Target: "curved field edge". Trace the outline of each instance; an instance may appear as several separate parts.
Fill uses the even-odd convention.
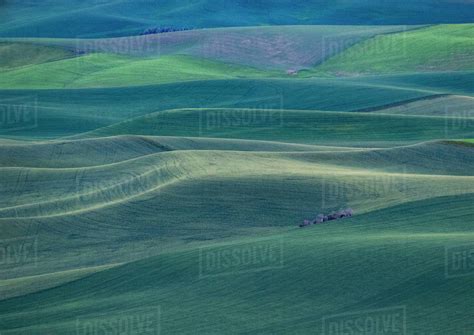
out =
[[[247,109],[279,110],[290,109],[338,111],[351,111],[438,94],[442,91],[449,93],[464,82],[472,79],[470,73],[462,76],[456,74],[451,77],[435,75],[430,82],[450,83],[456,87],[433,90],[430,83],[422,84],[428,87],[405,88],[403,84],[374,83],[363,80],[313,79],[303,80],[281,79],[241,79],[196,81],[146,86],[93,89],[23,90],[0,90],[1,108],[9,110],[21,109],[27,115],[36,115],[26,121],[12,119],[12,126],[1,128],[2,137],[13,139],[37,139],[65,137],[96,129],[124,120],[162,110],[185,108],[214,108],[221,107]],[[410,77],[396,80],[410,81]],[[169,136],[182,136],[181,132]]]
[[[363,150],[350,147],[343,147],[308,145],[263,141],[207,138],[201,137],[151,136],[127,135],[117,135],[117,136],[76,139],[71,139],[44,141],[20,141],[0,143],[0,154],[8,158],[0,162],[0,167],[22,167],[55,168],[90,167],[111,164],[128,160],[160,152],[184,150],[212,150],[270,152],[296,152],[305,151],[309,152],[328,151],[342,151]]]
[[[137,200],[151,198],[177,183],[196,182],[203,179],[216,178],[229,185],[236,181],[246,182],[256,176],[275,178],[286,175],[290,171],[293,178],[310,180],[317,193],[324,198],[324,186],[336,193],[334,201],[346,197],[344,201],[359,203],[359,210],[373,208],[381,205],[374,198],[379,192],[386,204],[404,199],[419,199],[427,196],[427,188],[432,182],[438,185],[439,195],[455,194],[468,192],[473,178],[468,168],[459,170],[460,162],[464,167],[472,165],[472,161],[463,157],[471,148],[435,143],[424,145],[383,150],[300,153],[263,153],[220,151],[177,151],[163,152],[108,165],[85,168],[53,169],[37,168],[2,168],[3,174],[2,183],[9,192],[17,195],[13,198],[0,199],[3,205],[0,211],[3,218],[40,218],[78,214]],[[45,192],[38,193],[31,187],[45,183],[49,180],[61,180],[61,184]],[[366,193],[367,199],[358,199],[352,189],[362,188],[373,183],[375,193]],[[419,157],[416,164],[399,162],[408,161],[413,157]],[[367,162],[371,162],[371,168],[366,167]],[[382,192],[384,187],[388,188],[386,193]],[[338,186],[342,189],[331,189]]]
[[[74,136],[73,138],[90,138],[106,136],[131,135],[152,136],[175,136],[253,140],[262,140],[298,144],[355,147],[382,147],[399,146],[427,141],[455,138],[465,138],[472,135],[472,129],[468,126],[471,118],[468,114],[457,115],[454,111],[451,115],[403,115],[370,112],[338,112],[274,109],[220,108],[186,109],[162,111],[131,119],[89,132]]]
[[[22,296],[60,286],[66,283],[78,280],[97,272],[103,271],[112,267],[118,266],[120,264],[112,264],[110,265],[103,265],[94,267],[74,269],[37,275],[20,277],[7,279],[0,279],[0,292],[1,300],[9,299],[18,296]]]

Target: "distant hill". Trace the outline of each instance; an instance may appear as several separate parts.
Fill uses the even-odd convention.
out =
[[[420,0],[416,1],[374,0],[335,0],[331,1],[319,0],[308,1],[296,0],[267,0],[249,1],[245,0],[229,1],[223,0],[205,1],[178,0],[174,2],[141,0],[134,1],[128,0],[111,1],[95,0],[76,0],[66,1],[53,0],[45,2],[24,2],[6,1],[0,2],[0,36],[21,37],[103,37],[122,36],[138,34],[148,28],[156,26],[182,28],[202,28],[242,26],[320,24],[365,25],[459,23],[474,22],[474,2],[458,0]]]
[[[474,31],[474,25],[470,24],[462,25],[441,25],[392,34],[379,35],[350,47],[330,58],[320,66],[316,67],[315,72],[319,75],[350,75],[392,73],[405,73],[439,71],[474,71],[474,45],[473,41]]]

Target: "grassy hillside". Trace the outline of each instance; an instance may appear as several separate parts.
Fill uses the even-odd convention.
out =
[[[5,219],[24,218],[36,218],[75,215],[85,212],[137,201],[159,194],[169,186],[183,182],[190,185],[190,191],[197,180],[208,180],[209,175],[227,185],[232,180],[246,183],[260,175],[270,181],[276,179],[283,171],[291,169],[294,180],[312,179],[313,186],[320,190],[322,181],[336,184],[342,180],[347,183],[346,187],[358,187],[357,182],[373,179],[378,183],[382,183],[383,178],[393,178],[399,190],[386,195],[385,204],[422,198],[429,196],[464,193],[471,187],[471,177],[455,176],[457,168],[447,176],[438,176],[439,189],[426,193],[428,173],[438,174],[442,171],[449,171],[449,167],[436,168],[406,167],[406,175],[399,172],[404,165],[393,166],[400,155],[384,155],[380,152],[366,156],[361,152],[346,155],[339,153],[334,157],[324,154],[300,154],[296,155],[206,151],[202,152],[186,151],[179,151],[154,154],[114,164],[85,169],[29,169],[28,183],[21,184],[10,181],[24,173],[20,168],[4,168],[2,180],[5,190],[22,196],[13,198],[1,196],[0,201],[0,216]],[[344,199],[360,211],[365,211],[382,205],[374,203],[374,199],[349,198]],[[47,180],[62,181],[56,186],[39,192],[35,185],[40,185]],[[363,158],[374,163],[370,170],[365,168],[358,161]],[[384,175],[383,169],[390,169],[399,173]],[[472,160],[456,158],[466,164],[470,164]],[[339,162],[343,156],[348,156],[343,164]],[[424,173],[414,176],[410,170]],[[328,204],[342,199],[327,200]],[[96,182],[102,186],[97,188]],[[75,192],[67,194],[76,188]],[[401,185],[405,182],[410,185]]]
[[[409,335],[423,331],[435,332],[440,330],[454,334],[466,334],[465,330],[473,327],[470,312],[474,302],[465,293],[471,286],[469,277],[446,279],[444,275],[445,246],[470,243],[472,231],[468,223],[472,207],[472,195],[427,200],[394,207],[364,215],[336,224],[305,230],[294,229],[265,240],[261,238],[241,238],[218,244],[206,242],[178,251],[167,253],[101,272],[80,280],[38,293],[4,301],[0,305],[6,312],[0,319],[4,328],[20,331],[35,329],[53,334],[72,334],[88,320],[100,318],[107,320],[103,310],[114,320],[123,318],[119,313],[141,316],[148,315],[147,308],[161,307],[160,324],[161,331],[172,333],[217,333],[226,331],[241,332],[303,333],[322,328],[322,318],[346,312],[364,316],[366,310],[389,308],[388,315],[396,312],[389,309],[402,305],[406,310],[406,326]],[[282,263],[269,270],[244,272],[245,266],[228,269],[218,268],[225,275],[200,278],[199,246],[205,246],[215,253],[221,250],[244,250],[249,246],[273,246],[276,251],[282,250]],[[411,213],[412,222],[398,216],[400,212]],[[456,322],[452,324],[446,321],[456,315]],[[450,204],[449,211],[442,207],[446,203]],[[181,313],[186,314],[187,318],[177,317]],[[455,310],[449,307],[453,304],[459,307]]]
[[[473,96],[474,92],[474,87],[471,83],[474,78],[474,72],[472,71],[462,72],[441,72],[419,73],[399,74],[379,75],[359,77],[345,78],[349,82],[371,84],[382,87],[388,86],[393,87],[408,88],[418,90],[426,90],[433,91],[439,94],[452,94]]]
[[[73,57],[74,53],[61,47],[54,47],[37,45],[29,43],[11,43],[5,42],[0,44],[0,71],[3,71],[18,67],[49,62]]]
[[[472,147],[453,143],[428,143],[406,147],[350,151],[345,149],[293,152],[292,145],[265,143],[262,149],[276,152],[242,152],[258,142],[165,138],[121,137],[22,144],[4,143],[2,149],[16,159],[17,167],[1,167],[0,183],[5,191],[0,197],[0,227],[4,237],[35,236],[38,241],[37,266],[3,266],[0,290],[5,295],[0,304],[0,325],[3,333],[47,332],[51,334],[74,334],[92,320],[125,320],[126,316],[148,317],[166,333],[221,333],[226,331],[256,333],[308,333],[322,328],[323,319],[346,312],[364,316],[367,310],[380,309],[389,316],[399,312],[395,307],[405,307],[407,334],[440,331],[461,335],[473,326],[470,311],[474,303],[466,294],[470,287],[470,277],[447,278],[445,274],[445,247],[469,244],[472,239],[471,227],[473,172]],[[247,250],[251,248],[270,248],[273,257],[252,265],[238,264],[231,267],[203,267],[202,253],[215,255],[224,250]],[[350,205],[356,212],[355,217],[303,230],[295,226],[304,218]],[[370,113],[290,112],[296,119],[288,123],[304,130],[303,125],[295,122],[303,115],[380,116]],[[23,167],[21,156],[33,151],[37,167]],[[419,117],[412,123],[426,132],[431,127]],[[192,120],[181,115],[182,128],[174,128],[187,130]],[[159,320],[148,308],[161,308]],[[185,323],[177,320],[179,312],[187,315]],[[455,315],[458,321],[454,324],[447,320]],[[149,115],[150,125],[154,125],[154,115]],[[208,150],[196,151],[195,145]],[[173,124],[165,120],[157,125]]]
[[[260,71],[256,69],[183,56],[165,56],[157,58],[143,59],[121,56],[101,54],[92,54],[70,59],[25,67],[4,73],[0,80],[0,88],[16,89],[14,88],[28,89],[37,88],[41,89],[62,88],[135,86],[195,80],[235,78],[242,77],[256,77],[277,76],[277,73]]]
[[[319,145],[376,147],[381,146],[392,146],[445,138],[464,138],[472,134],[473,130],[469,125],[471,119],[464,115],[450,121],[443,116],[413,116],[370,113],[308,111],[286,110],[216,109],[180,109],[160,112],[129,120],[90,132],[83,135],[88,137],[122,135],[127,134],[161,136],[183,136],[264,140],[269,140],[281,142]]]
[[[7,43],[10,54],[5,56],[5,62],[21,63],[21,58],[14,55],[19,54],[38,51],[41,56],[25,66],[4,73],[0,81],[0,88],[59,88],[132,86],[205,79],[249,77],[288,77],[286,72],[310,68],[322,62],[316,69],[301,72],[299,77],[335,75],[353,75],[386,73],[436,71],[471,71],[471,25],[443,25],[427,28],[396,26],[366,27],[342,26],[300,26],[235,28],[189,31],[152,35],[105,39],[21,39],[22,43]],[[58,52],[54,59],[51,52]],[[80,57],[71,58],[74,53]]]
[[[32,127],[21,119],[10,127],[2,128],[0,133],[7,137],[33,137],[52,138],[74,135],[106,126],[131,118],[162,110],[186,108],[216,108],[220,107],[258,109],[282,109],[348,111],[375,107],[393,102],[398,102],[431,95],[440,92],[429,89],[419,88],[404,88],[399,85],[381,85],[359,81],[354,83],[343,80],[335,80],[253,79],[234,79],[230,80],[208,80],[146,86],[94,89],[26,90],[0,90],[0,100],[7,106],[20,106],[37,112],[36,124]],[[456,86],[460,80],[455,80]]]
[[[472,171],[466,171],[465,166],[470,166],[474,161],[469,157],[462,157],[472,151],[472,147],[449,145],[427,144],[420,146],[381,150],[289,153],[264,153],[208,150],[204,151],[184,150],[161,152],[154,154],[145,154],[141,157],[87,168],[29,168],[28,179],[19,183],[25,168],[2,167],[2,184],[9,194],[17,193],[18,197],[3,195],[0,199],[0,215],[4,218],[37,217],[63,215],[110,206],[144,196],[151,193],[160,193],[163,188],[182,182],[206,179],[210,176],[223,180],[238,179],[251,179],[259,175],[273,177],[280,175],[284,170],[290,170],[296,179],[306,176],[318,184],[327,177],[327,183],[336,182],[341,179],[353,187],[358,187],[357,179],[373,178],[377,182],[382,182],[384,177],[393,178],[400,186],[400,195],[388,194],[383,204],[390,200],[400,201],[404,198],[433,196],[440,191],[441,195],[469,191]],[[433,176],[437,175],[437,182],[444,186],[428,194],[417,189],[430,186],[425,181]],[[40,186],[48,180],[62,181],[47,190],[42,190]],[[418,157],[416,164],[411,165],[406,163],[411,157]],[[375,206],[362,203],[359,204],[359,211],[367,210],[363,206]],[[402,182],[407,183],[405,194],[402,190]],[[437,160],[443,162],[439,167],[433,163]],[[76,187],[75,193],[66,194]],[[353,202],[362,201],[354,197]],[[352,175],[353,179],[344,179]],[[98,182],[102,187],[95,187]]]
[[[375,110],[376,112],[381,113],[403,115],[410,115],[441,116],[459,118],[473,118],[474,97],[469,96],[448,95],[444,96],[440,96],[427,99],[421,99],[411,102],[383,109]]]
[[[306,145],[287,143],[281,143],[273,141],[257,141],[211,138],[162,136],[113,136],[89,139],[63,140],[27,143],[20,141],[13,143],[3,143],[0,147],[0,153],[8,159],[0,161],[1,166],[8,167],[41,167],[60,168],[95,166],[114,163],[164,151],[185,150],[217,150],[240,151],[290,152],[348,151],[357,149],[345,147]]]
[[[404,202],[444,195],[463,194],[472,189],[472,147],[450,144],[427,144],[419,146],[379,150],[302,153],[270,153],[211,151],[183,151],[163,152],[113,164],[108,163],[90,168],[2,168],[1,183],[5,190],[0,199],[2,219],[0,223],[5,235],[11,237],[38,234],[41,252],[39,262],[45,266],[5,270],[5,276],[15,270],[31,274],[70,269],[73,265],[93,266],[130,260],[146,251],[147,241],[159,239],[158,250],[167,249],[179,241],[225,237],[244,233],[247,228],[292,227],[305,217],[318,210],[329,210],[342,206],[350,206],[360,213]],[[78,257],[74,251],[83,248],[91,257]],[[122,240],[123,248],[113,248],[116,239]],[[102,242],[90,248],[89,238]],[[51,162],[62,160],[63,156],[56,156]],[[103,252],[104,258],[91,256]],[[65,256],[61,262],[57,260],[58,255]],[[49,244],[50,239],[57,240],[56,244]]]
[[[286,70],[291,69],[309,68],[359,42],[379,34],[416,29],[417,26],[322,26],[268,26],[203,29],[139,36],[131,36],[115,38],[85,39],[65,39],[43,38],[16,39],[25,42],[36,43],[73,49],[79,52],[95,52],[142,56],[150,56],[177,54],[182,54],[261,68]]]
[[[367,74],[424,72],[433,71],[470,71],[474,70],[473,60],[474,48],[472,37],[474,33],[474,24],[464,25],[441,25],[399,33],[378,36],[358,44],[333,57],[314,69],[312,74],[347,75],[353,76]]]
[[[421,0],[411,4],[392,1],[361,0],[349,2],[344,0],[337,0],[330,3],[320,0],[310,2],[282,0],[277,2],[267,0],[252,2],[242,0],[230,2],[225,0],[196,2],[188,0],[180,0],[172,3],[160,2],[158,7],[154,1],[139,1],[121,0],[110,2],[92,0],[82,1],[74,0],[66,3],[56,0],[51,0],[45,3],[27,2],[3,2],[0,8],[0,36],[89,37],[120,36],[134,35],[154,26],[195,27],[199,28],[268,25],[335,24],[354,24],[358,25],[460,23],[472,22],[472,12],[473,6],[470,2],[446,0]]]
[[[141,36],[131,36],[116,38],[86,39],[54,39],[50,38],[30,39],[19,39],[23,41],[70,48],[83,52],[100,52],[140,56],[157,55],[182,54],[269,69],[275,68],[282,70],[307,68],[319,63],[323,60],[344,50],[354,44],[376,35],[412,29],[416,29],[416,26],[268,26],[245,27],[210,29],[201,29]]]

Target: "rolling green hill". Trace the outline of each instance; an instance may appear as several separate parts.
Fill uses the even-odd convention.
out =
[[[466,167],[474,163],[470,157],[463,157],[473,148],[451,144],[427,144],[419,146],[380,150],[288,153],[273,153],[206,150],[205,151],[185,150],[159,152],[155,154],[147,154],[119,162],[83,168],[29,168],[27,180],[22,180],[25,167],[2,167],[2,184],[8,193],[0,197],[0,216],[4,218],[43,217],[73,214],[127,202],[162,190],[177,183],[205,179],[211,176],[218,179],[227,180],[242,178],[251,179],[258,175],[274,178],[286,170],[291,171],[296,180],[305,176],[317,184],[326,179],[326,183],[339,182],[348,183],[344,187],[358,187],[357,179],[383,183],[384,178],[393,178],[397,185],[397,197],[389,193],[382,204],[386,206],[389,201],[408,201],[412,197],[422,197],[433,196],[438,192],[442,195],[469,191],[472,171],[466,171]],[[434,176],[441,187],[428,193],[417,189],[431,186],[426,181]],[[40,186],[48,180],[55,180],[59,183],[45,191]],[[362,202],[359,206],[359,211],[368,210],[363,207],[375,205]],[[411,157],[417,157],[416,164],[408,163]],[[352,202],[361,201],[355,197]],[[435,161],[444,163],[438,166]],[[70,196],[64,196],[73,190]],[[8,196],[16,193],[16,197]],[[406,188],[403,193],[402,186]]]
[[[134,86],[195,80],[235,78],[244,77],[265,77],[278,74],[261,71],[256,69],[183,56],[164,56],[159,58],[145,59],[137,59],[129,57],[101,54],[92,54],[75,58],[25,67],[3,73],[0,82],[0,88],[42,89],[63,88]]]
[[[0,182],[5,191],[0,198],[0,227],[6,236],[36,236],[38,243],[37,267],[4,267],[0,288],[5,298],[0,303],[2,333],[47,332],[51,334],[74,334],[91,320],[122,320],[124,315],[149,316],[149,308],[160,307],[159,328],[170,333],[217,333],[231,329],[236,332],[306,333],[322,327],[323,318],[348,312],[365,315],[366,310],[380,309],[397,314],[396,306],[404,306],[406,313],[406,325],[410,335],[425,330],[461,334],[472,326],[470,311],[474,301],[465,298],[471,277],[445,278],[445,247],[470,244],[472,231],[469,219],[472,212],[473,163],[472,146],[437,142],[397,148],[356,150],[319,148],[281,144],[212,139],[125,137],[81,140],[1,145],[16,161],[17,167],[1,167]],[[235,266],[203,268],[202,254],[211,251],[213,255],[226,250],[246,251],[249,245],[276,248],[277,263]],[[299,230],[296,225],[316,211],[328,211],[347,206],[354,208],[357,216],[329,224]],[[27,168],[20,158],[34,152],[30,159],[40,166]],[[185,313],[188,321],[179,323],[176,314]],[[451,317],[457,315],[457,324],[448,323],[443,317]],[[373,113],[338,113],[364,117]],[[424,129],[430,128],[418,120],[412,123]],[[339,114],[313,111],[306,115]],[[297,118],[305,112],[288,111]],[[256,151],[241,152],[253,146]],[[99,158],[101,152],[110,154]]]
[[[44,63],[64,59],[73,57],[74,53],[61,47],[56,47],[37,45],[30,43],[10,43],[6,42],[4,43],[0,43],[0,72],[14,68],[24,66]]]
[[[71,334],[88,319],[104,317],[104,310],[110,315],[160,306],[161,311],[160,326],[162,330],[174,333],[217,333],[223,331],[222,318],[232,331],[286,333],[290,330],[305,334],[311,329],[321,329],[322,318],[346,312],[364,315],[366,310],[404,306],[406,310],[406,326],[412,335],[422,330],[434,331],[445,330],[455,334],[461,334],[472,326],[470,311],[473,301],[465,296],[470,284],[469,277],[449,279],[445,277],[445,246],[470,243],[472,233],[469,218],[472,211],[472,194],[427,199],[391,206],[336,223],[305,229],[289,228],[283,231],[274,228],[272,237],[236,237],[218,244],[214,241],[194,242],[179,249],[94,274],[79,280],[37,293],[0,302],[0,307],[6,311],[0,318],[3,329],[23,332],[30,328],[55,334]],[[250,268],[244,265],[231,268],[203,269],[210,271],[209,276],[201,277],[199,254],[210,250],[216,253],[220,250],[245,250],[246,246],[264,246],[270,243],[281,255],[276,267],[263,271],[244,271]],[[267,204],[265,213],[251,213],[252,202],[247,201],[247,207],[235,204],[235,209],[244,210],[253,218],[251,225],[274,223],[280,213]],[[443,317],[453,317],[455,312],[450,306],[454,303],[462,309],[456,309],[457,323],[448,324]],[[199,186],[195,197],[202,200],[210,189]],[[285,193],[276,193],[275,189],[286,190],[274,179],[273,197],[280,197]],[[243,195],[246,190],[244,182],[234,191],[235,196]],[[179,322],[176,316],[179,312],[187,314],[186,322]],[[444,183],[432,177],[427,177],[432,190],[434,183]],[[222,220],[216,214],[205,220],[216,219],[216,224],[222,226]],[[173,194],[164,193],[153,201],[162,201]],[[202,226],[208,231],[201,236],[211,236],[212,225]],[[227,218],[226,222],[239,221],[237,213]],[[300,189],[301,199],[311,195]],[[314,185],[303,182],[308,190],[315,189]],[[391,186],[386,196],[395,192],[395,186]],[[258,189],[253,179],[248,187]],[[189,194],[189,184],[180,191]],[[235,235],[238,227],[228,225]],[[308,211],[314,201],[307,201]],[[148,236],[153,231],[148,222]],[[214,231],[222,237],[223,229]],[[248,321],[244,324],[238,321],[243,317]],[[164,233],[163,222],[158,232]],[[140,229],[136,221],[132,229]],[[245,200],[250,200],[250,194],[246,193]],[[352,193],[360,198],[360,191]],[[50,222],[48,231],[55,225]],[[215,196],[219,189],[210,193]],[[217,179],[212,185],[222,182]],[[287,212],[295,209],[288,206]],[[267,186],[271,180],[265,179]],[[194,211],[194,219],[199,221]]]
[[[394,149],[372,150],[349,152],[264,153],[229,151],[189,151],[184,148],[178,151],[156,153],[116,163],[88,168],[2,168],[1,183],[6,191],[1,198],[1,229],[9,236],[20,236],[34,232],[39,234],[42,266],[35,269],[21,268],[17,270],[47,273],[47,269],[62,271],[78,265],[91,266],[122,262],[137,256],[127,255],[132,247],[133,254],[146,252],[147,241],[140,248],[141,241],[159,239],[162,248],[169,249],[178,241],[215,238],[244,234],[247,228],[293,227],[303,218],[322,208],[328,210],[341,206],[352,206],[359,214],[399,203],[439,196],[469,193],[472,188],[471,147],[438,143]],[[88,254],[103,253],[104,258],[74,256],[74,250],[83,249]],[[98,235],[110,241],[101,243],[91,249],[88,240]],[[123,250],[107,249],[117,239],[123,239]],[[49,239],[58,240],[58,245],[50,245]],[[52,162],[62,160],[62,156],[56,156]],[[178,217],[180,222],[178,229],[174,224]],[[25,218],[40,215],[49,217]],[[56,261],[60,254],[64,261]],[[65,248],[71,250],[56,254]],[[229,186],[233,191],[228,196]],[[216,205],[223,210],[216,211]],[[228,224],[222,226],[222,219]],[[202,228],[196,232],[196,225]]]
[[[136,36],[128,36],[116,38],[81,39],[35,38],[4,39],[8,41],[19,41],[57,47],[61,47],[81,53],[87,53],[94,52],[137,56],[186,55],[266,69],[277,69],[281,70],[309,68],[355,44],[377,35],[409,30],[418,28],[418,26],[308,26],[265,26],[191,30],[186,31]]]
[[[472,135],[471,118],[465,115],[449,119],[443,116],[419,116],[370,113],[281,110],[276,109],[266,110],[238,109],[182,109],[159,112],[125,121],[81,135],[87,137],[124,135],[128,134],[158,136],[180,136],[267,140],[282,142],[318,145],[375,147],[400,145],[445,138],[465,138]]]
[[[60,167],[64,168],[94,166],[113,163],[159,152],[179,150],[217,150],[240,151],[291,152],[307,151],[311,152],[326,151],[343,151],[358,150],[350,147],[341,147],[306,145],[287,143],[281,143],[273,141],[256,141],[214,138],[184,137],[134,136],[114,136],[89,139],[51,141],[27,143],[20,141],[12,143],[5,143],[0,146],[1,155],[9,158],[0,162],[3,167]]]
[[[132,118],[163,110],[187,108],[245,108],[253,110],[289,109],[339,111],[355,111],[360,109],[375,108],[388,103],[398,103],[407,100],[429,96],[443,92],[448,92],[452,89],[436,90],[429,88],[403,88],[403,84],[389,84],[367,83],[361,80],[355,82],[338,79],[333,80],[319,79],[296,80],[292,79],[228,79],[184,82],[146,86],[92,89],[26,90],[0,90],[0,100],[2,105],[12,109],[16,106],[37,116],[33,125],[20,119],[16,122],[12,121],[12,126],[0,129],[0,133],[5,137],[16,138],[54,138],[79,134]],[[460,85],[460,80],[452,80],[456,85]]]
[[[404,73],[438,71],[474,71],[474,61],[473,57],[474,49],[472,38],[474,31],[474,24],[464,25],[441,25],[399,33],[378,36],[358,44],[333,57],[314,69],[311,75],[347,75],[352,76],[368,74],[399,73]]]
[[[447,95],[445,96],[440,96],[427,99],[422,99],[407,103],[379,110],[375,110],[376,112],[381,113],[403,115],[410,115],[441,116],[459,118],[470,118],[474,117],[472,113],[474,104],[474,98],[470,96]]]
[[[162,34],[105,39],[19,39],[22,43],[8,42],[4,47],[5,63],[20,64],[24,66],[4,72],[0,80],[0,87],[9,89],[105,87],[134,86],[195,80],[237,78],[288,77],[287,71],[297,71],[321,64],[311,70],[301,71],[299,77],[308,77],[332,75],[355,76],[371,74],[449,71],[472,71],[472,51],[471,34],[473,25],[442,25],[425,28],[397,26],[367,27],[323,26],[319,27],[303,26],[234,28],[188,31]],[[25,64],[15,55],[22,54],[27,57],[28,53],[37,52],[39,59],[33,59],[31,64]],[[277,53],[270,50],[279,49]]]

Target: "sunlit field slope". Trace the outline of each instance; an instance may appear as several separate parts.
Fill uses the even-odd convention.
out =
[[[266,72],[247,67],[194,58],[187,56],[165,56],[157,58],[145,59],[103,54],[93,54],[55,62],[51,62],[13,70],[3,73],[0,82],[0,87],[12,89],[17,88],[28,89],[37,88],[41,89],[64,88],[99,87],[136,86],[142,85],[195,80],[252,77],[271,77],[273,72]],[[278,73],[273,73],[276,78]]]
[[[330,59],[314,70],[319,74],[344,75],[376,74],[387,73],[401,73],[439,71],[474,71],[474,60],[473,56],[474,50],[473,38],[474,32],[474,24],[465,25],[441,25],[404,32],[378,36],[353,46]]]

